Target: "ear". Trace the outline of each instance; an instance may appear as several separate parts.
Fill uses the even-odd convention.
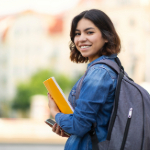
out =
[[[105,40],[105,43],[108,43],[108,40]]]

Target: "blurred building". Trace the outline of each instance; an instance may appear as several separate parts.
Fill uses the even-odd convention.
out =
[[[50,15],[39,14],[35,12],[31,11],[26,11],[18,14],[11,15],[9,16],[5,16],[0,19],[0,68],[1,72],[0,77],[0,99],[8,99],[13,97],[15,93],[16,87],[17,82],[23,81],[27,81],[29,77],[39,69],[42,68],[42,69],[47,68],[51,65],[52,67],[54,62],[50,61],[53,56],[53,58],[57,57],[57,52],[56,48],[58,48],[53,44],[53,40],[51,34],[61,34],[63,29],[63,22],[61,18],[54,17]]]
[[[49,118],[50,118],[50,110],[48,106],[48,104],[47,97],[42,95],[35,95],[31,97],[31,102],[30,111],[30,115],[29,115],[31,119],[39,120],[43,120],[43,119],[45,120]]]
[[[67,28],[65,26],[64,28],[65,20],[63,12],[61,15],[54,16],[35,12],[31,10],[19,13],[8,16],[1,17],[0,22],[0,55],[1,59],[0,66],[2,74],[0,76],[0,85],[2,90],[0,92],[0,99],[2,100],[7,99],[11,99],[15,95],[17,83],[21,81],[27,82],[31,75],[40,69],[44,69],[44,68],[62,71],[69,75],[75,70],[83,69],[81,67],[71,68],[71,65],[66,67],[69,61],[69,33],[67,36],[65,32]]]
[[[0,23],[0,28],[2,23],[5,24],[6,27],[1,34],[1,45],[0,43],[1,48],[0,53],[1,51],[1,61],[0,66],[2,69],[3,74],[2,72],[0,79],[2,84],[0,84],[2,89],[0,95],[4,95],[3,96],[2,98],[7,99],[11,98],[15,93],[16,83],[20,81],[27,81],[27,77],[31,76],[37,69],[47,65],[47,60],[48,60],[50,56],[51,42],[50,38],[47,38],[48,36],[46,28],[48,23],[44,22],[44,18],[41,16],[35,13],[30,11],[26,11],[19,14],[16,14],[11,16],[7,16],[2,19]]]
[[[7,16],[0,17],[0,68],[1,72],[0,77],[0,100],[12,98],[15,94],[16,86],[18,82],[23,81],[27,82],[31,75],[41,68],[55,69],[64,72],[68,75],[72,76],[77,74],[86,70],[86,64],[78,64],[72,63],[69,59],[69,48],[68,48],[70,39],[69,35],[71,22],[74,16],[81,12],[85,10],[94,8],[99,9],[105,12],[112,20],[120,37],[122,45],[122,51],[119,55],[122,61],[123,65],[128,73],[137,83],[146,82],[150,82],[150,69],[147,68],[150,66],[150,41],[150,0],[91,0],[80,0],[77,6],[71,9],[56,16],[34,12],[35,11],[27,11]]]

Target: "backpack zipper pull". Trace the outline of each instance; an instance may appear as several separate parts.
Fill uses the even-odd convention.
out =
[[[131,118],[132,116],[132,114],[133,108],[131,108],[129,109],[128,118]]]

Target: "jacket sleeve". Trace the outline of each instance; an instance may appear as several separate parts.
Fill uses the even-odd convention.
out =
[[[58,113],[55,117],[56,122],[60,125],[63,130],[71,134],[73,134],[82,137],[86,133],[89,131],[90,131],[92,123],[96,122],[96,117],[101,107],[105,102],[112,86],[113,86],[113,80],[107,71],[103,68],[99,68],[97,69],[89,70],[88,74],[86,76],[83,81],[79,97],[80,98],[76,100],[76,106],[73,114],[68,114]]]

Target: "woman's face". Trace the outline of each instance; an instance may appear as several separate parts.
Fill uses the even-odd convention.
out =
[[[107,41],[108,40],[103,39],[101,31],[95,26],[93,22],[87,19],[83,18],[78,22],[77,27],[75,33],[74,42],[77,49],[81,53],[83,57],[88,57],[89,61],[91,62],[99,57],[98,51],[99,53],[99,51],[104,45]]]

